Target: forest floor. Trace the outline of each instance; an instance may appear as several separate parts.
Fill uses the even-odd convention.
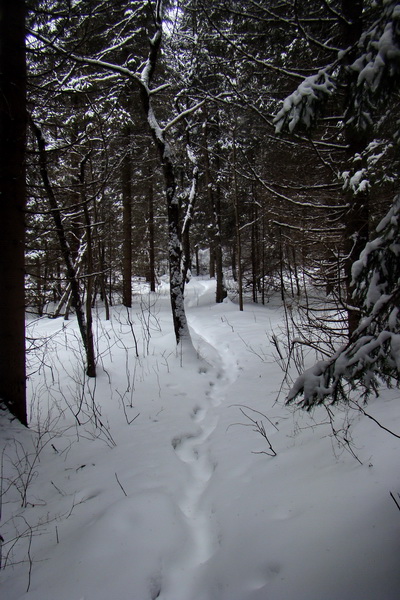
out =
[[[113,307],[110,322],[99,308],[95,328],[98,357],[98,377],[88,382],[83,373],[75,320],[30,319],[27,335],[36,342],[29,355],[30,430],[23,428],[3,414],[0,421],[0,439],[2,446],[2,499],[1,532],[4,539],[1,578],[2,598],[9,600],[282,600],[397,600],[400,596],[400,513],[391,497],[400,491],[400,441],[354,409],[334,408],[331,417],[323,407],[309,413],[284,405],[284,393],[279,394],[283,373],[270,336],[282,334],[284,312],[273,298],[266,306],[246,304],[243,313],[230,301],[214,305],[214,281],[194,277],[187,287],[186,305],[194,347],[176,355],[167,285],[163,284],[155,295],[138,283],[133,308]],[[367,411],[387,427],[400,434],[399,391],[387,390],[368,404]]]

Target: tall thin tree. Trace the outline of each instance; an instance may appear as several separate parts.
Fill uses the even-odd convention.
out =
[[[25,44],[25,0],[0,0],[0,215],[0,399],[4,401],[11,411],[23,424],[27,425],[26,398],[25,343],[24,249],[25,241],[25,223],[24,212],[26,200],[25,165],[26,123],[26,67]]]

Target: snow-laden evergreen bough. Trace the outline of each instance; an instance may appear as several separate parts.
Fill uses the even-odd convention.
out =
[[[308,130],[315,121],[318,111],[323,103],[329,98],[334,91],[336,86],[335,82],[328,69],[322,69],[317,74],[305,78],[294,92],[284,100],[283,105],[281,109],[274,118],[277,133],[281,133],[283,129],[287,128],[289,132],[293,132],[297,127],[302,127]]]
[[[398,383],[400,368],[400,322],[399,317],[400,295],[400,195],[398,195],[389,211],[377,228],[378,236],[367,244],[358,261],[354,262],[352,271],[355,303],[360,306],[363,317],[348,343],[341,348],[328,360],[318,362],[297,379],[288,396],[288,402],[293,402],[296,398],[301,397],[300,405],[307,408],[330,399],[334,402],[347,399],[350,390],[361,387],[365,396],[377,391],[378,385],[382,382],[389,386]]]
[[[339,52],[335,60],[316,73],[305,78],[293,93],[284,100],[281,108],[274,117],[276,132],[280,133],[285,130],[292,132],[298,129],[310,130],[324,105],[332,95],[339,90],[345,73],[349,72],[355,74],[352,94],[353,100],[351,114],[347,115],[359,129],[364,129],[373,123],[371,114],[376,108],[376,101],[384,101],[386,96],[399,84],[400,68],[400,3],[392,0],[381,0],[381,11],[377,20],[362,34],[356,47],[349,47]],[[357,58],[349,64],[349,59],[356,52]]]
[[[348,393],[352,389],[361,387],[365,395],[377,390],[380,381],[390,385],[398,382],[400,366],[399,302],[400,298],[400,234],[399,230],[400,196],[396,196],[390,210],[377,229],[378,237],[367,243],[359,259],[353,265],[352,271],[353,301],[362,314],[358,326],[352,333],[348,342],[327,360],[319,361],[296,380],[287,398],[289,403],[298,399],[301,406],[308,408],[326,401],[348,400]],[[363,33],[356,44],[340,51],[333,62],[327,65],[315,75],[307,77],[289,97],[284,100],[282,107],[276,115],[274,121],[277,132],[310,129],[326,101],[340,89],[343,81],[348,88],[349,99],[344,118],[344,124],[359,132],[374,126],[374,116],[378,108],[384,104],[393,90],[398,90],[400,82],[400,3],[392,0],[382,0],[374,5],[377,18]],[[358,168],[355,174],[349,171],[340,176],[345,179],[345,186],[350,187],[355,195],[369,188],[370,174],[366,168]],[[393,140],[397,145],[400,137],[398,129],[393,132]],[[360,160],[359,154],[352,159]]]

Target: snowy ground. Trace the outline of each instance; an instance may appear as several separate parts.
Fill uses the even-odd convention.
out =
[[[397,600],[400,596],[400,513],[389,494],[400,492],[399,441],[356,412],[336,411],[334,424],[339,436],[351,437],[356,458],[335,439],[323,408],[311,415],[284,407],[282,398],[276,402],[282,374],[268,337],[280,329],[283,314],[277,305],[246,306],[243,314],[230,302],[215,306],[213,282],[194,278],[187,287],[188,316],[196,352],[176,356],[166,286],[156,296],[139,289],[131,316],[132,328],[125,308],[115,307],[110,323],[100,318],[96,326],[100,369],[96,381],[85,382],[79,365],[75,323],[44,319],[30,323],[30,336],[37,338],[37,358],[30,358],[31,429],[39,430],[38,436],[1,417],[0,438],[3,447],[2,508],[3,562],[9,563],[2,573],[2,597],[6,600],[328,600]],[[400,434],[399,390],[393,390],[370,402],[368,412]],[[246,414],[264,426],[269,443],[255,430]]]

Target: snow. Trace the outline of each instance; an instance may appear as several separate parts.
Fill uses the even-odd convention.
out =
[[[293,132],[299,124],[309,129],[314,121],[317,107],[321,100],[325,100],[333,93],[335,86],[333,79],[329,73],[325,70],[321,70],[316,74],[305,78],[293,93],[288,96],[283,102],[283,106],[273,119],[276,133],[280,133],[287,124],[288,132]]]
[[[400,5],[395,2],[388,2],[385,10],[387,22],[382,32],[375,27],[368,33],[371,39],[369,45],[369,52],[360,56],[351,67],[358,73],[358,84],[361,86],[365,85],[375,93],[378,89],[385,71],[389,71],[391,77],[398,75],[398,64],[400,55],[400,51],[398,45],[398,22],[400,18]]]
[[[38,338],[37,359],[30,357],[31,430],[27,430],[2,415],[0,429],[3,452],[3,503],[2,510],[3,560],[10,563],[1,573],[2,597],[12,600],[242,600],[394,600],[399,597],[400,513],[389,494],[400,492],[400,476],[397,459],[400,442],[354,409],[334,408],[335,438],[325,407],[309,413],[285,406],[283,398],[277,399],[282,377],[269,337],[283,326],[283,311],[273,299],[267,306],[247,304],[243,313],[230,300],[214,305],[215,282],[194,277],[187,286],[186,307],[195,352],[179,353],[175,347],[167,284],[163,283],[156,294],[150,294],[144,284],[138,285],[135,306],[130,312],[139,352],[135,357],[135,343],[125,307],[113,307],[110,323],[99,308],[96,330],[99,363],[97,380],[85,381],[80,364],[76,321],[42,319],[31,322],[28,335]],[[367,407],[368,412],[392,430],[400,433],[399,390],[388,390]],[[245,415],[262,422],[276,457],[268,456],[268,444]],[[349,439],[359,461],[349,452],[343,438]]]

